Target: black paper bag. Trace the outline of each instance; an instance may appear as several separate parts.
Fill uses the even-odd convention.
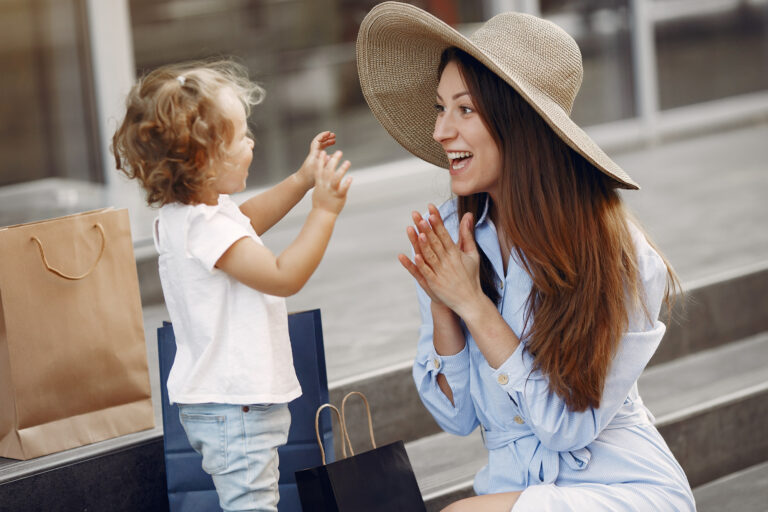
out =
[[[411,512],[427,512],[402,440],[393,443],[331,463],[297,472],[296,479],[303,510],[307,512],[390,512],[394,511]]]
[[[360,395],[364,401],[368,414],[369,428],[373,449],[355,456],[347,433],[344,412],[340,415],[342,448],[347,441],[351,455],[347,458],[345,449],[343,459],[326,464],[324,452],[321,445],[323,465],[296,472],[296,481],[302,508],[306,512],[389,512],[393,511],[410,512],[427,512],[403,442],[399,441],[376,448],[367,398],[359,392],[351,392],[343,399],[342,412],[349,395]],[[329,403],[319,408],[316,414],[316,425],[322,408],[329,407],[338,414],[338,410]]]

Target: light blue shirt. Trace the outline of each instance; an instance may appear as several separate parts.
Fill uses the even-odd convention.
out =
[[[667,270],[663,261],[635,226],[631,226],[648,317],[642,309],[629,313],[629,326],[621,341],[607,377],[600,407],[578,412],[569,411],[560,397],[549,391],[547,377],[539,371],[533,371],[533,357],[525,348],[524,320],[526,303],[532,283],[513,251],[504,274],[497,232],[486,210],[476,223],[474,238],[493,266],[500,296],[499,313],[522,341],[512,356],[496,369],[490,366],[462,322],[467,344],[457,355],[438,355],[433,344],[433,326],[429,296],[419,288],[418,295],[422,321],[413,376],[423,403],[445,431],[458,435],[468,435],[480,425],[490,461],[475,477],[475,491],[479,494],[520,490],[539,484],[571,485],[640,482],[651,487],[650,494],[659,493],[659,503],[676,502],[674,510],[693,510],[693,498],[684,474],[653,425],[651,415],[638,395],[637,380],[656,349],[665,331],[665,325],[657,319],[665,291]],[[455,198],[439,207],[446,227],[455,242],[459,237]],[[455,407],[438,387],[436,377],[443,373],[453,392]],[[614,510],[636,510],[621,506]],[[620,502],[626,503],[627,497],[622,495]],[[556,507],[551,510],[569,510]]]

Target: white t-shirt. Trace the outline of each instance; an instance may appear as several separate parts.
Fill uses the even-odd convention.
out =
[[[294,370],[288,330],[287,312],[284,298],[261,293],[241,283],[214,266],[222,254],[236,241],[246,236],[263,245],[248,219],[228,195],[220,195],[217,206],[175,204],[163,205],[155,222],[154,237],[159,256],[159,272],[166,304],[174,329],[177,351],[167,384],[170,403],[227,403],[231,404],[286,403],[301,395],[301,389]]]

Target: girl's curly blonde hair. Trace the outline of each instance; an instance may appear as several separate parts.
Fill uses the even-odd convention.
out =
[[[247,68],[229,59],[209,62],[199,61],[159,67],[138,80],[127,96],[125,117],[112,139],[112,149],[118,169],[130,178],[138,180],[146,191],[148,204],[161,206],[170,203],[196,204],[200,198],[216,170],[209,163],[224,157],[234,135],[235,127],[232,120],[221,115],[217,99],[223,87],[231,89],[241,101],[248,115],[252,106],[261,102],[265,93],[261,87],[249,80]]]

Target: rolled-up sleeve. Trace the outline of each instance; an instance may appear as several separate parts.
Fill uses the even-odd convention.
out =
[[[456,354],[448,356],[437,354],[433,341],[433,323],[430,306],[431,300],[419,286],[418,297],[422,322],[420,327],[417,353],[413,367],[413,377],[421,400],[440,426],[446,431],[458,435],[467,435],[473,431],[478,424],[469,389],[470,361],[469,348],[465,345],[463,350]],[[452,391],[454,403],[449,400],[437,384],[437,377],[440,373],[444,375]]]
[[[549,381],[539,370],[533,371],[533,357],[521,343],[516,350],[493,374],[494,379],[519,405],[530,428],[545,447],[559,452],[577,450],[586,446],[596,439],[609,424],[625,401],[627,396],[659,345],[666,328],[664,324],[657,320],[665,290],[667,269],[661,258],[647,244],[643,238],[644,244],[637,241],[638,261],[645,307],[636,308],[629,316],[629,328],[621,339],[607,376],[599,408],[590,407],[581,412],[570,411],[563,400],[549,389]]]

